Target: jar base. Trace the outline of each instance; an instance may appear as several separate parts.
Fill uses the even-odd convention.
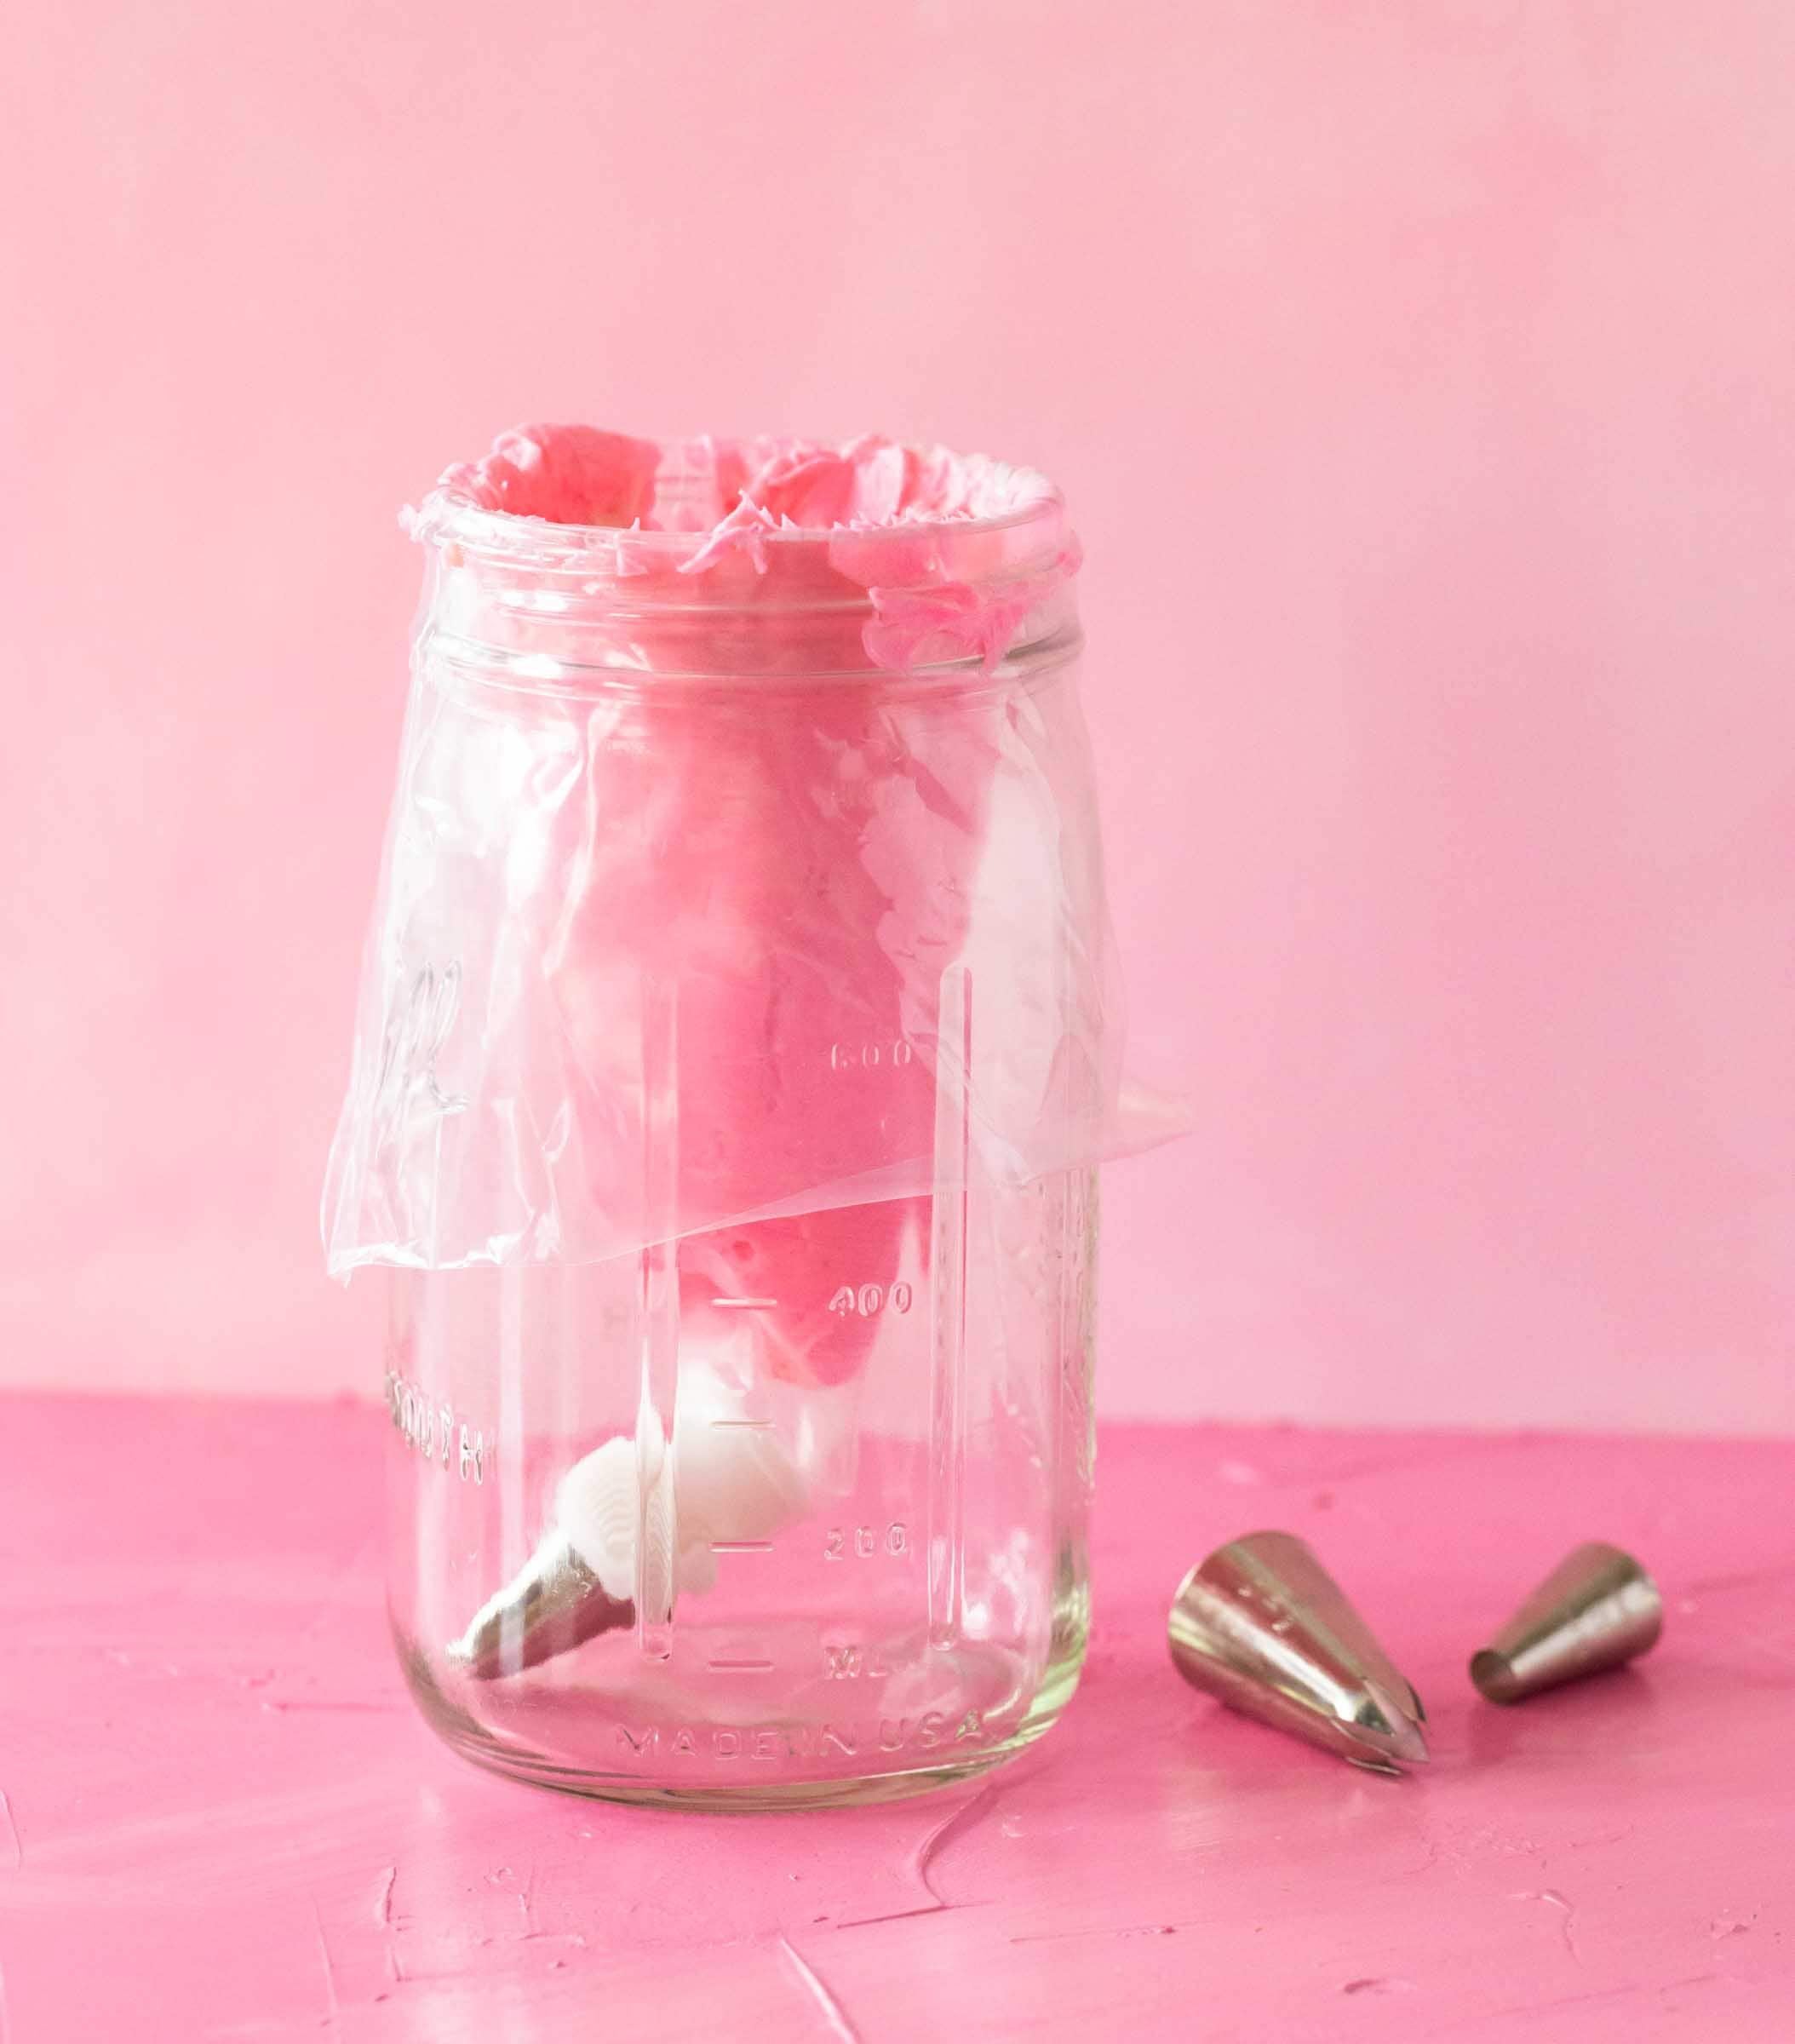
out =
[[[747,1783],[738,1787],[712,1783],[680,1786],[580,1766],[496,1733],[461,1708],[437,1684],[427,1662],[401,1639],[396,1641],[411,1691],[430,1727],[456,1754],[491,1772],[531,1785],[611,1803],[697,1812],[775,1811],[867,1806],[920,1796],[975,1779],[1012,1760],[1053,1728],[1078,1684],[1083,1657],[1082,1638],[1075,1651],[1051,1668],[1026,1716],[1007,1739],[943,1763],[799,1781]]]

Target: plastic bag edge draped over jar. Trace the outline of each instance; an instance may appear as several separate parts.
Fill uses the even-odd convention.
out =
[[[351,1080],[331,1151],[321,1218],[330,1271],[598,1261],[693,1234],[936,1191],[978,1178],[1013,1185],[1148,1147],[1179,1130],[1179,1108],[1124,1079],[1120,996],[1075,669],[1078,642],[1070,599],[1078,555],[1055,492],[1030,513],[1038,530],[960,526],[760,535],[766,550],[685,533],[645,566],[633,535],[425,510],[433,580],[418,620],[399,781],[362,973]],[[510,558],[479,555],[496,526]]]

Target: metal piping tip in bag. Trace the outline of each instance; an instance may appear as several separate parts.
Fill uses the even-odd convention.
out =
[[[668,1458],[657,1429],[644,1438],[645,1455],[651,1473],[651,1493],[662,1508],[642,1513],[636,1443],[628,1436],[614,1436],[571,1466],[556,1486],[553,1520],[520,1570],[480,1607],[460,1639],[449,1644],[446,1656],[479,1679],[513,1675],[605,1633],[634,1623],[637,1538],[645,1519],[652,1540],[651,1575],[664,1579],[671,1547],[671,1484],[660,1482]]]
[[[1420,1699],[1306,1543],[1287,1532],[1263,1530],[1229,1542],[1189,1571],[1173,1599],[1168,1627],[1171,1656],[1185,1680],[1239,1711],[1373,1771],[1391,1774],[1429,1759]]]
[[[612,1598],[565,1535],[551,1530],[522,1570],[479,1610],[461,1637],[447,1645],[447,1657],[477,1679],[490,1679],[521,1672],[603,1633],[634,1623],[634,1604]]]
[[[1607,1543],[1591,1542],[1575,1548],[1533,1592],[1505,1626],[1470,1660],[1471,1679],[1487,1699],[1501,1703],[1517,1702],[1558,1685],[1620,1665],[1652,1647],[1662,1629],[1662,1599],[1655,1583],[1632,1556]]]
[[[730,1427],[740,1416],[740,1398],[710,1372],[695,1366],[684,1373],[676,1428],[679,1469],[657,1422],[650,1420],[635,1437],[615,1434],[571,1465],[556,1485],[551,1524],[523,1568],[477,1611],[463,1634],[447,1646],[447,1657],[479,1679],[513,1675],[606,1633],[635,1625],[639,1599],[670,1616],[679,1596],[709,1591],[715,1581],[714,1544],[725,1539],[762,1541],[804,1513],[808,1496],[805,1478],[773,1433]]]

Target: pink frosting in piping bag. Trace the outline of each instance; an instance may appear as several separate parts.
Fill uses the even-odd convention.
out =
[[[728,1209],[748,1205],[771,1157],[789,1150],[789,1177],[804,1181],[805,1122],[822,1113],[836,1124],[857,1103],[828,1090],[829,1054],[848,1021],[825,989],[831,978],[876,1019],[880,990],[869,981],[864,933],[884,919],[907,950],[929,945],[949,959],[964,929],[938,919],[961,887],[891,873],[894,893],[883,896],[869,869],[882,825],[877,791],[903,764],[883,737],[877,701],[836,689],[811,692],[797,715],[766,715],[726,729],[666,706],[643,752],[593,760],[605,787],[597,803],[635,864],[645,825],[663,853],[656,871],[634,870],[628,885],[590,885],[563,950],[557,990],[565,997],[588,971],[605,979],[616,958],[653,959],[656,976],[678,981],[681,1197]],[[943,450],[918,451],[873,434],[834,445],[799,440],[700,441],[684,451],[684,488],[657,504],[662,451],[655,444],[584,426],[526,427],[502,435],[485,461],[450,469],[440,486],[447,497],[548,522],[702,534],[674,571],[699,577],[741,559],[765,577],[770,535],[872,533],[910,525],[925,548],[894,564],[900,574],[926,563],[926,528],[1007,514],[1052,497],[1046,478]],[[905,1229],[926,1227],[926,1202],[884,1202],[790,1215],[686,1240],[681,1249],[683,1322],[702,1324],[716,1295],[761,1294],[783,1302],[759,1317],[772,1374],[828,1383],[853,1374],[873,1338],[871,1322],[829,1312],[831,1272],[890,1286]],[[874,617],[862,634],[880,664],[903,668],[912,646],[944,633],[994,662],[1036,594],[1031,585],[986,600],[967,583],[936,579],[915,590],[873,591]],[[859,1105],[871,1155],[902,1117],[918,1149],[928,1143],[934,1104],[932,1075],[918,1065]],[[934,796],[961,809],[959,841],[974,857],[981,839],[981,789],[989,766],[944,730],[941,744],[960,761]],[[866,804],[816,818],[792,784],[827,784],[845,752],[864,755]],[[794,1099],[777,1075],[814,1072],[813,1095]],[[648,824],[647,812],[670,796],[681,814]],[[814,579],[833,579],[845,564],[824,555]],[[893,974],[886,1013],[895,1019],[903,993]]]
[[[451,468],[411,524],[439,553],[439,625],[537,665],[615,663],[625,685],[516,698],[502,726],[433,711],[417,724],[404,788],[411,818],[383,890],[392,956],[460,955],[471,973],[428,1084],[467,1103],[392,1164],[383,1123],[356,1116],[360,1065],[334,1164],[333,1266],[383,1257],[439,1263],[584,1257],[679,1233],[683,1325],[700,1333],[720,1298],[753,1293],[782,1301],[755,1321],[766,1369],[797,1382],[839,1383],[857,1371],[876,1323],[829,1310],[837,1280],[890,1287],[907,1237],[926,1245],[941,975],[966,946],[995,786],[1032,801],[1054,759],[1076,759],[1071,698],[1028,712],[1041,727],[1019,737],[1018,703],[892,695],[913,669],[975,658],[991,669],[1012,645],[1052,629],[1077,557],[1054,486],[1032,470],[886,439],[651,442],[583,426],[530,427],[502,434],[485,460]],[[630,1126],[645,1094],[646,987],[674,1002],[677,1184],[651,1194]],[[491,850],[521,819],[497,812],[498,841],[447,820],[492,813],[494,774],[530,758],[530,881],[468,916],[492,888]],[[839,1046],[901,1042],[915,1049],[871,1087],[835,1077]],[[1058,1077],[1076,1022],[983,1013],[974,1029],[1035,1034]],[[1022,944],[1062,956],[1063,934],[1018,924]],[[854,1180],[895,1166],[898,1184],[849,1197]],[[525,527],[538,531],[548,566],[514,554]],[[405,1174],[422,1157],[429,1182],[409,1208]]]
[[[488,456],[445,470],[438,488],[450,501],[575,526],[639,526],[646,531],[711,531],[746,509],[765,531],[796,528],[809,532],[1005,516],[1056,496],[1052,485],[1038,473],[941,448],[919,450],[873,433],[834,444],[783,436],[732,441],[704,436],[674,448],[584,425],[530,425],[501,434]],[[657,506],[658,474],[672,455],[691,479],[671,502]]]

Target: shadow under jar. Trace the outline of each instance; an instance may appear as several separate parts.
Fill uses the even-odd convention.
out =
[[[390,1603],[398,1651],[427,1716],[459,1751],[510,1774],[617,1800],[716,1806],[794,1806],[898,1796],[989,1768],[1052,1726],[1075,1687],[1087,1639],[1097,1160],[1141,1139],[1127,1126],[1088,754],[1075,689],[1074,549],[1057,491],[1028,472],[968,462],[951,503],[828,522],[778,521],[779,476],[742,485],[715,443],[641,456],[657,524],[577,523],[514,491],[497,508],[473,486],[439,490],[413,523],[427,555],[399,783],[362,986],[353,1072],[325,1197],[332,1269],[389,1266]],[[920,466],[956,459],[858,442],[811,456],[864,481],[869,446]]]

